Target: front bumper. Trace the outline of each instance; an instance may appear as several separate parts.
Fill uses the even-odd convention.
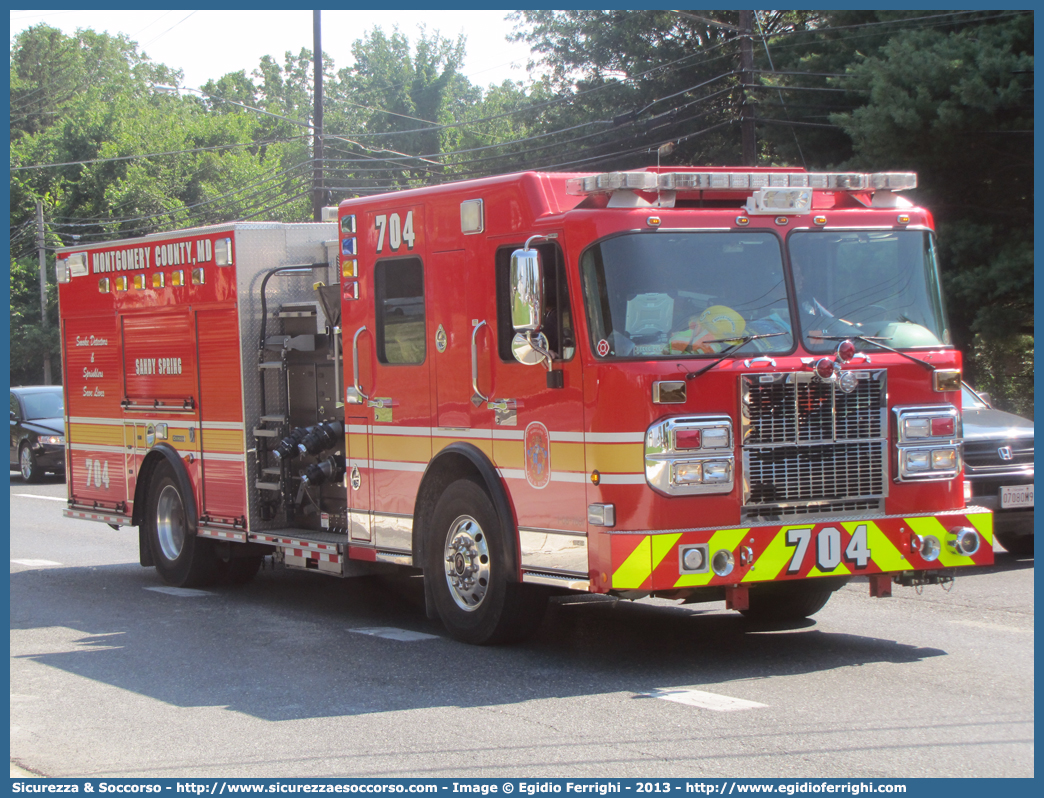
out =
[[[611,538],[612,570],[610,588],[616,590],[666,591],[688,588],[714,587],[832,576],[891,574],[993,564],[993,516],[988,510],[979,507],[928,515],[849,520],[822,520],[771,526],[637,532],[613,531]],[[972,528],[979,537],[978,549],[970,555],[956,553],[948,545],[951,529]],[[931,536],[939,542],[939,556],[930,560],[921,555],[921,542]],[[699,548],[703,557],[691,556],[687,564],[685,554],[692,548]],[[702,558],[699,568],[687,567]]]

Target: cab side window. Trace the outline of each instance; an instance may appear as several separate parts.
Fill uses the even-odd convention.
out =
[[[575,341],[563,257],[557,243],[548,243],[534,247],[540,254],[543,267],[544,317],[540,332],[547,337],[549,348],[556,360],[570,360],[575,352]],[[522,246],[502,247],[496,253],[498,352],[503,362],[516,362],[512,354],[511,343],[515,334],[511,319],[510,294],[510,264],[512,252]]]
[[[379,261],[375,266],[376,332],[376,346],[378,361],[387,364],[419,364],[425,361],[425,314],[422,264],[419,258],[403,258]]]
[[[12,393],[10,396],[10,402],[11,418],[17,420],[21,420],[21,413],[17,397]]]

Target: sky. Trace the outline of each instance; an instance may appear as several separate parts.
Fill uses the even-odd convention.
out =
[[[284,52],[313,48],[313,11],[256,10],[103,11],[67,10],[10,10],[11,37],[30,26],[45,23],[72,35],[79,27],[112,34],[125,33],[152,60],[184,71],[183,87],[196,88],[227,73],[245,70],[249,76],[264,55],[271,55],[282,65]],[[505,41],[514,24],[506,20],[507,10],[413,10],[404,11],[322,10],[322,50],[331,57],[337,70],[352,64],[351,44],[377,25],[389,33],[395,25],[413,42],[418,38],[420,25],[454,40],[460,32],[466,35],[466,59],[462,71],[474,85],[485,86],[508,79],[527,80],[525,65],[530,56],[528,46]]]

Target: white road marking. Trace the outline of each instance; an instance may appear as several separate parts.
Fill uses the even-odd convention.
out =
[[[655,688],[648,696],[687,705],[715,711],[726,712],[768,707],[767,705],[742,699],[710,693],[692,688],[682,687],[680,688]]]
[[[356,633],[404,642],[412,642],[439,638],[437,636],[391,627],[373,627],[371,628],[352,628],[347,631]]]
[[[155,587],[147,587],[143,589],[166,594],[181,597],[197,597],[214,595],[211,592],[197,589],[161,586]]]
[[[63,563],[42,559],[11,559],[10,563],[31,567],[40,567],[61,566]]]
[[[68,500],[64,497],[47,496],[34,494],[18,493],[14,493],[13,496],[39,499],[62,502],[66,502]]]
[[[1033,634],[1033,628],[1023,628],[967,619],[951,619],[951,623],[978,628],[988,629],[994,631],[1011,632],[1025,634]]]

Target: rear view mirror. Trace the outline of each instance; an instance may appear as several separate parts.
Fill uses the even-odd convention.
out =
[[[516,333],[528,333],[540,331],[544,303],[543,290],[542,267],[539,251],[524,248],[513,252],[511,257],[510,272],[511,296],[511,315],[513,327]]]

